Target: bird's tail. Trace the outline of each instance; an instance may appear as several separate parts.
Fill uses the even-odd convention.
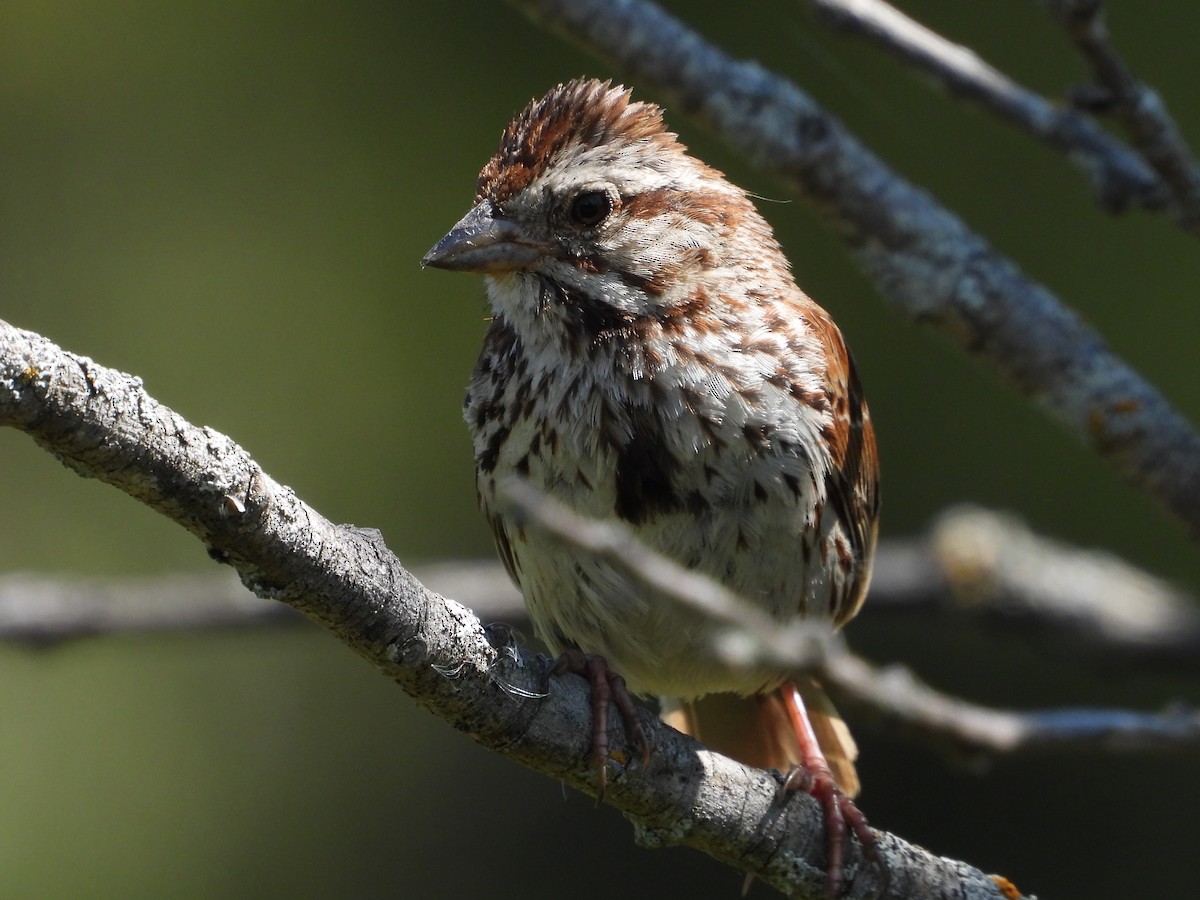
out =
[[[778,689],[748,698],[730,694],[711,694],[696,700],[664,704],[663,718],[670,725],[704,743],[714,750],[746,764],[761,768],[773,768],[785,773],[803,762],[799,743],[783,691]],[[820,684],[812,677],[801,677],[793,680],[802,698],[813,733],[836,782],[845,794],[853,798],[859,793],[860,784],[854,763],[858,750],[849,730]]]

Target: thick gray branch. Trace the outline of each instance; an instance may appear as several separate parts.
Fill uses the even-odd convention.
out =
[[[545,696],[534,696],[545,686],[542,663],[499,631],[489,632],[469,610],[424,588],[372,532],[330,523],[267,475],[240,446],[213,430],[195,427],[145,393],[140,380],[66,352],[40,336],[0,323],[0,424],[21,429],[78,473],[110,483],[196,534],[216,559],[231,564],[254,593],[292,605],[327,628],[433,712],[484,746],[592,794],[595,775],[587,768],[590,711],[587,688],[579,678],[553,679]],[[621,809],[637,826],[643,843],[690,845],[757,876],[794,896],[817,896],[824,890],[822,815],[816,803],[800,797],[781,808],[775,805],[776,778],[715,754],[646,714],[643,723],[655,747],[647,770],[631,759],[625,769],[610,775],[606,800]],[[1002,895],[995,880],[963,863],[938,857],[885,833],[880,844],[891,877],[886,897],[996,898]],[[879,874],[851,849],[849,898],[879,897]]]
[[[890,300],[914,319],[934,325],[997,368],[1012,383],[1186,525],[1193,538],[1200,538],[1200,436],[1158,391],[1113,352],[1094,329],[922,191],[898,177],[798,87],[751,62],[737,61],[655,6],[643,0],[511,0],[533,18],[568,35],[670,99],[676,107],[708,125],[751,160],[791,184],[836,221],[866,271]]]

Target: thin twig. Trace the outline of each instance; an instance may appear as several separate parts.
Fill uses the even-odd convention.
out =
[[[835,642],[831,623],[798,620],[786,625],[709,577],[685,567],[645,546],[622,522],[585,519],[524,481],[510,479],[501,485],[500,494],[522,514],[557,539],[608,562],[669,602],[676,603],[728,628],[726,633],[712,649],[729,664],[749,669],[763,667],[801,670],[818,666]]]
[[[228,569],[202,573],[108,578],[74,577],[27,572],[0,574],[0,641],[43,646],[102,635],[175,632],[288,625],[307,621],[291,607],[257,597]],[[501,621],[524,627],[525,606],[497,560],[455,560],[413,568],[418,581],[443,595],[459,598],[488,622]]]
[[[852,654],[828,630],[786,626],[707,576],[681,566],[644,545],[619,521],[585,519],[523,481],[513,481],[503,484],[501,494],[536,525],[559,540],[603,559],[657,594],[660,602],[676,603],[741,632],[739,664],[747,666],[774,664],[784,671],[816,670],[835,689],[853,702],[939,744],[951,744],[958,750],[1006,753],[1051,747],[1095,747],[1139,751],[1169,748],[1200,748],[1200,713],[1180,708],[1156,715],[1116,709],[1068,709],[1022,712],[989,709],[940,693],[916,680],[901,666],[880,670]],[[1033,577],[1057,577],[1044,563],[1062,556],[1055,546],[1040,554],[1035,540],[1019,533],[1020,526],[1003,517],[964,508],[945,515],[933,542],[950,561],[947,569],[962,569],[986,557],[1009,553],[1008,542],[1018,536],[1012,556],[1032,563]],[[1083,575],[1083,590],[1102,588],[1097,582],[1107,574],[1129,586],[1129,574],[1118,563],[1077,550],[1071,557],[1064,578]],[[1120,628],[1121,619],[1136,629],[1136,617],[1122,609],[1123,602],[1140,598],[1120,598],[1109,593],[1098,603],[1096,629]]]
[[[1097,111],[1108,112],[1127,129],[1134,144],[1174,193],[1181,227],[1194,232],[1200,232],[1200,166],[1177,125],[1158,93],[1137,78],[1113,46],[1105,23],[1102,0],[1042,0],[1063,26],[1091,68],[1096,81],[1095,85],[1077,93],[1075,99],[1081,105]]]
[[[1169,195],[1155,171],[1138,155],[1077,110],[1055,106],[1040,95],[1021,86],[966,47],[952,43],[882,0],[810,0],[822,19],[839,30],[865,37],[922,71],[955,97],[968,100],[1062,152],[1089,176],[1098,202],[1106,210],[1118,212],[1131,205],[1155,211],[1168,205]]]
[[[981,621],[1027,631],[1031,628],[1058,639],[1071,653],[1086,653],[1108,665],[1136,663],[1156,668],[1178,667],[1188,672],[1200,664],[1200,606],[1194,597],[1106,552],[1075,548],[1035,534],[1016,517],[965,506],[946,511],[935,522],[928,545],[948,588],[949,606]]]
[[[1075,708],[1019,712],[982,707],[939,692],[918,681],[903,667],[876,668],[852,654],[831,655],[821,670],[821,678],[839,699],[883,718],[934,743],[949,745],[957,752],[1001,754],[1050,749],[1097,749],[1139,751],[1174,749],[1200,750],[1200,711],[1173,706],[1160,713],[1144,713],[1121,709]]]
[[[643,0],[510,0],[533,18],[569,36],[670,99],[681,110],[708,124],[751,160],[805,194],[841,226],[840,231],[885,296],[918,322],[933,324],[996,367],[1011,382],[1183,523],[1194,539],[1200,540],[1200,436],[1152,385],[1110,350],[1101,336],[1043,286],[1032,281],[929,196],[897,176],[795,85],[751,62],[736,61],[659,8]]]
[[[45,645],[94,635],[262,626],[302,620],[294,611],[282,604],[267,602],[253,595],[229,573],[112,579],[72,579],[27,573],[0,574],[0,640]]]
[[[933,744],[960,753],[1010,754],[1046,749],[1146,751],[1200,746],[1200,721],[1196,712],[1179,707],[1156,714],[1114,709],[1072,709],[1020,712],[985,708],[935,691],[898,666],[875,668],[860,658],[842,652],[811,659],[846,703]],[[255,597],[229,572],[209,575],[67,580],[51,576],[11,575],[0,578],[0,639],[45,644],[92,635],[149,631],[272,626],[306,621],[290,607]],[[461,561],[417,568],[419,580],[470,605],[478,614],[525,626],[523,603],[497,561]],[[948,512],[935,530],[935,544],[952,532],[954,543],[969,543],[972,548],[949,551],[958,561],[951,568],[977,569],[964,556],[983,561],[1014,540],[1020,546],[1030,539],[1017,524],[981,510]],[[1016,601],[1034,616],[1043,615],[1048,606],[1053,627],[1081,624],[1081,632],[1107,631],[1108,606],[1103,598],[1097,605],[1100,628],[1076,615],[1060,622],[1057,592]],[[1053,563],[1053,544],[1035,550],[1045,564],[1066,566],[1063,586],[1075,583],[1072,575],[1089,563],[1088,552],[1069,549],[1061,563]],[[600,551],[625,545],[624,538],[603,535],[593,524],[582,531],[586,545]],[[1117,643],[1128,630],[1146,640],[1170,640],[1170,635],[1136,620],[1130,628],[1115,628],[1110,635]],[[572,522],[559,520],[562,540],[573,540],[579,533]],[[1024,547],[1005,550],[1012,558],[997,565],[1002,571],[1024,557]],[[948,604],[968,612],[975,603],[946,600]],[[1115,585],[1126,584],[1126,574],[1118,569],[1112,573]],[[1164,626],[1178,612],[1170,612],[1160,620]],[[1113,585],[1104,585],[1101,593],[1113,595]],[[1085,574],[1083,584],[1099,587]],[[1097,577],[1107,565],[1101,557]],[[1083,602],[1089,594],[1081,590],[1078,599]]]
[[[939,514],[925,537],[883,539],[877,550],[870,594],[864,611],[868,619],[919,614],[929,617],[929,628],[965,621],[1047,640],[1060,656],[1082,659],[1098,669],[1135,664],[1144,669],[1191,674],[1200,672],[1200,604],[1195,597],[1107,552],[1070,546],[1032,532],[1017,517],[964,505]],[[224,574],[106,579],[67,578],[19,573],[0,577],[0,641],[56,643],[97,634],[260,626],[298,620],[288,607],[259,601],[236,580]],[[502,622],[522,629],[530,626],[523,601],[496,560],[453,560],[414,568],[417,579],[443,595],[456,597],[487,622]],[[744,631],[727,646],[728,652],[743,653]],[[790,651],[778,640],[773,651],[781,659],[791,660]],[[726,609],[722,621],[737,621]],[[669,590],[682,583],[667,579]],[[618,565],[631,558],[619,553]]]

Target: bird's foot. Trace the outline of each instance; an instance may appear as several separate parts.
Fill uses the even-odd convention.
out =
[[[650,743],[641,723],[637,707],[627,689],[624,679],[610,669],[604,657],[572,649],[560,655],[548,673],[552,676],[567,673],[579,674],[588,681],[591,689],[592,715],[592,744],[590,756],[591,765],[597,770],[599,791],[598,800],[602,799],[607,785],[607,763],[610,758],[608,728],[610,707],[615,705],[621,717],[627,736],[640,748],[643,765],[648,765],[650,757]]]
[[[837,784],[830,769],[823,761],[813,761],[807,766],[795,766],[785,776],[777,797],[777,802],[784,802],[788,796],[796,792],[804,792],[816,798],[823,807],[827,837],[827,870],[826,893],[831,898],[840,897],[845,887],[844,855],[847,831],[852,832],[862,846],[863,857],[878,866],[886,882],[887,871],[878,849],[878,838],[864,815],[854,802]]]

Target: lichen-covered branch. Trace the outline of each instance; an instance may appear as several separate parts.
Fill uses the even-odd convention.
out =
[[[1194,539],[1200,539],[1200,435],[1160,392],[1110,349],[1099,333],[923,191],[900,178],[797,86],[751,62],[735,60],[650,2],[643,0],[510,0],[536,20],[567,35],[671,101],[674,107],[711,127],[750,160],[794,187],[834,220],[862,266],[887,298],[913,319],[939,328],[985,361],[1182,522]]]
[[[320,623],[433,712],[486,747],[584,791],[595,794],[595,774],[588,765],[590,702],[582,678],[544,679],[544,665],[501,630],[489,631],[464,607],[426,589],[391,554],[375,532],[331,524],[261,469],[243,448],[211,429],[196,427],[149,396],[138,379],[62,350],[43,337],[0,322],[0,424],[20,429],[80,474],[109,483],[173,520],[203,541],[215,559],[229,564],[256,594],[287,603]],[[680,844],[700,849],[795,896],[818,896],[824,890],[822,813],[815,801],[797,797],[781,809],[776,803],[777,779],[713,753],[645,713],[643,724],[655,746],[650,766],[644,769],[634,758],[608,778],[606,801],[621,809],[638,827],[639,838],[646,844]],[[891,876],[885,897],[1001,898],[998,882],[966,864],[938,857],[885,833],[879,843]],[[850,851],[848,898],[880,897],[880,872],[862,863],[856,847]]]

